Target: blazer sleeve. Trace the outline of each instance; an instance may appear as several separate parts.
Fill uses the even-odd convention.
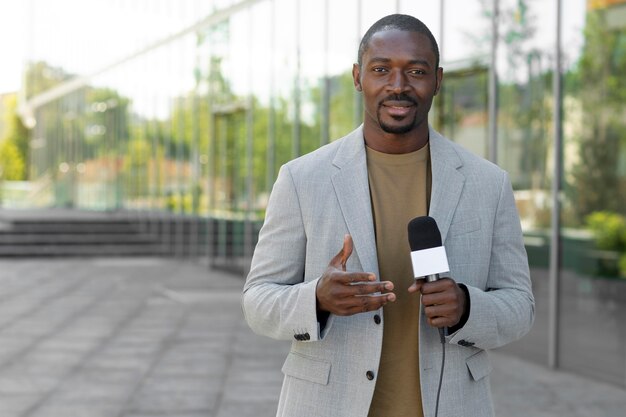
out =
[[[519,218],[511,185],[507,174],[504,173],[494,221],[486,290],[467,285],[471,306],[469,317],[462,328],[448,338],[450,342],[486,349],[490,349],[502,346],[520,338],[529,331],[534,320],[534,298],[532,292],[528,262]]]
[[[320,327],[317,321],[316,306],[316,286],[319,278],[306,282],[304,280],[306,246],[307,238],[297,191],[293,178],[288,165],[284,165],[280,170],[269,200],[264,224],[260,231],[257,245],[252,259],[251,268],[244,286],[242,298],[242,306],[245,318],[248,324],[255,333],[277,339],[290,340],[315,341],[320,339]]]

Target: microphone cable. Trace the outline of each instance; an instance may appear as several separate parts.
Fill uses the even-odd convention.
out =
[[[445,362],[445,351],[446,353],[445,344],[446,346],[445,339],[445,328],[441,327],[443,328],[438,328],[441,343],[442,347],[442,358],[440,375],[436,399],[436,405],[434,417],[438,417],[438,413],[439,407],[440,397],[444,372]]]

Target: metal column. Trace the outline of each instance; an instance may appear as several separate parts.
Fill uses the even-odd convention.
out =
[[[553,83],[554,106],[553,110],[554,116],[554,135],[553,152],[554,174],[552,182],[552,203],[550,260],[549,277],[549,304],[548,365],[552,368],[558,368],[559,332],[559,290],[561,254],[560,227],[560,195],[562,176],[562,99],[561,28],[561,19],[562,5],[561,0],[556,0],[556,36]]]
[[[498,127],[497,123],[498,95],[497,59],[498,35],[499,4],[499,0],[493,0],[492,28],[491,57],[491,63],[489,69],[488,100],[488,133],[489,143],[488,147],[489,160],[494,163],[497,163],[498,155],[497,131]]]

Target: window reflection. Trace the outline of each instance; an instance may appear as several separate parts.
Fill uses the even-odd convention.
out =
[[[537,319],[530,335],[508,349],[540,362],[547,362],[548,276],[554,167],[554,78],[556,1],[499,0],[497,58],[491,63],[493,2],[481,0],[448,0],[440,2],[346,0],[342,1],[264,0],[184,34],[103,71],[78,88],[33,109],[36,120],[31,139],[31,174],[37,185],[36,204],[96,210],[146,210],[150,230],[167,236],[166,246],[178,255],[194,244],[211,256],[212,265],[243,271],[280,165],[352,130],[362,119],[360,97],[353,89],[351,68],[362,33],[380,16],[398,11],[415,15],[430,27],[440,44],[445,81],[431,112],[431,123],[444,134],[482,157],[489,155],[489,105],[497,101],[497,162],[510,173],[522,222],[537,304]],[[626,314],[626,116],[626,1],[592,2],[577,0],[563,3],[563,157],[562,212],[561,316],[560,353],[563,366],[619,383],[624,380],[626,332],[620,318]],[[140,45],[148,45],[153,34],[171,34],[214,12],[214,7],[232,6],[235,1],[207,2],[190,0],[184,12],[167,2],[147,7],[147,22],[168,21],[164,27],[150,25]],[[32,97],[73,77],[82,67],[63,68],[44,61],[46,54],[28,66],[26,97]],[[489,74],[494,67],[497,74],[497,96],[489,98]],[[598,340],[607,341],[602,355],[591,356],[586,352],[596,352]],[[180,219],[198,219],[191,234]],[[113,61],[107,54],[92,62]],[[40,51],[48,42],[40,41],[33,50]],[[143,10],[133,5],[131,15]],[[98,43],[87,45],[98,51]]]
[[[626,21],[622,18],[626,13],[626,1],[594,2],[575,1],[566,3],[565,11],[570,18],[564,21],[564,42],[567,61],[564,76],[564,175],[563,234],[564,244],[562,301],[561,312],[564,328],[575,327],[579,337],[562,330],[561,360],[564,367],[622,384],[626,362],[623,350],[626,334],[622,319],[626,313],[626,122],[624,116],[626,97]],[[591,355],[588,350],[597,348],[595,340],[602,340],[603,355]]]

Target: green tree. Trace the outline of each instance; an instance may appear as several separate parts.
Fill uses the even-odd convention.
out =
[[[130,128],[129,99],[119,94],[116,90],[108,88],[100,88],[96,89],[90,88],[85,92],[84,99],[84,106],[87,110],[87,124],[90,126],[97,126],[102,128],[101,133],[103,134],[88,138],[86,142],[89,144],[89,153],[85,155],[86,158],[95,155],[105,153],[113,155],[118,155],[122,154],[130,136]],[[103,135],[106,140],[101,140]]]
[[[36,95],[52,88],[74,77],[74,74],[69,73],[59,67],[55,67],[43,61],[36,61],[28,64],[26,69],[25,76],[26,84],[25,82],[26,98],[29,99]]]
[[[0,142],[0,180],[7,180],[11,181],[24,179],[25,164],[21,154],[18,148],[13,141],[7,140]]]
[[[123,169],[125,174],[130,177],[129,189],[126,190],[128,196],[133,198],[146,196],[148,193],[147,187],[148,183],[148,171],[151,153],[150,145],[144,137],[138,137],[130,141],[128,145],[128,151],[124,161]]]
[[[585,43],[579,63],[567,76],[569,88],[567,94],[577,98],[581,105],[582,127],[573,139],[577,145],[579,154],[578,162],[573,168],[571,174],[568,178],[567,191],[573,207],[576,221],[581,224],[586,215],[598,210],[623,212],[626,204],[626,185],[624,179],[625,173],[620,173],[619,165],[620,159],[625,157],[624,152],[626,144],[626,122],[624,118],[624,105],[626,98],[626,33],[624,29],[612,29],[605,24],[605,15],[609,10],[588,11],[585,32]]]
[[[334,140],[344,136],[356,127],[360,122],[360,118],[355,121],[355,106],[356,102],[355,98],[356,92],[353,82],[351,69],[341,74],[331,77],[329,84],[330,88],[330,140]],[[360,114],[362,109],[358,109]]]
[[[15,153],[15,164],[10,161],[6,161],[5,164],[11,164],[11,168],[5,167],[6,170],[11,172],[11,179],[16,180],[23,180],[27,178],[28,167],[27,165],[29,157],[28,131],[17,114],[17,94],[6,95],[3,101],[4,115],[3,123],[5,127],[4,133],[4,137],[0,138],[0,142],[2,142],[5,148],[5,156],[9,154]],[[4,179],[9,179],[6,175]]]

